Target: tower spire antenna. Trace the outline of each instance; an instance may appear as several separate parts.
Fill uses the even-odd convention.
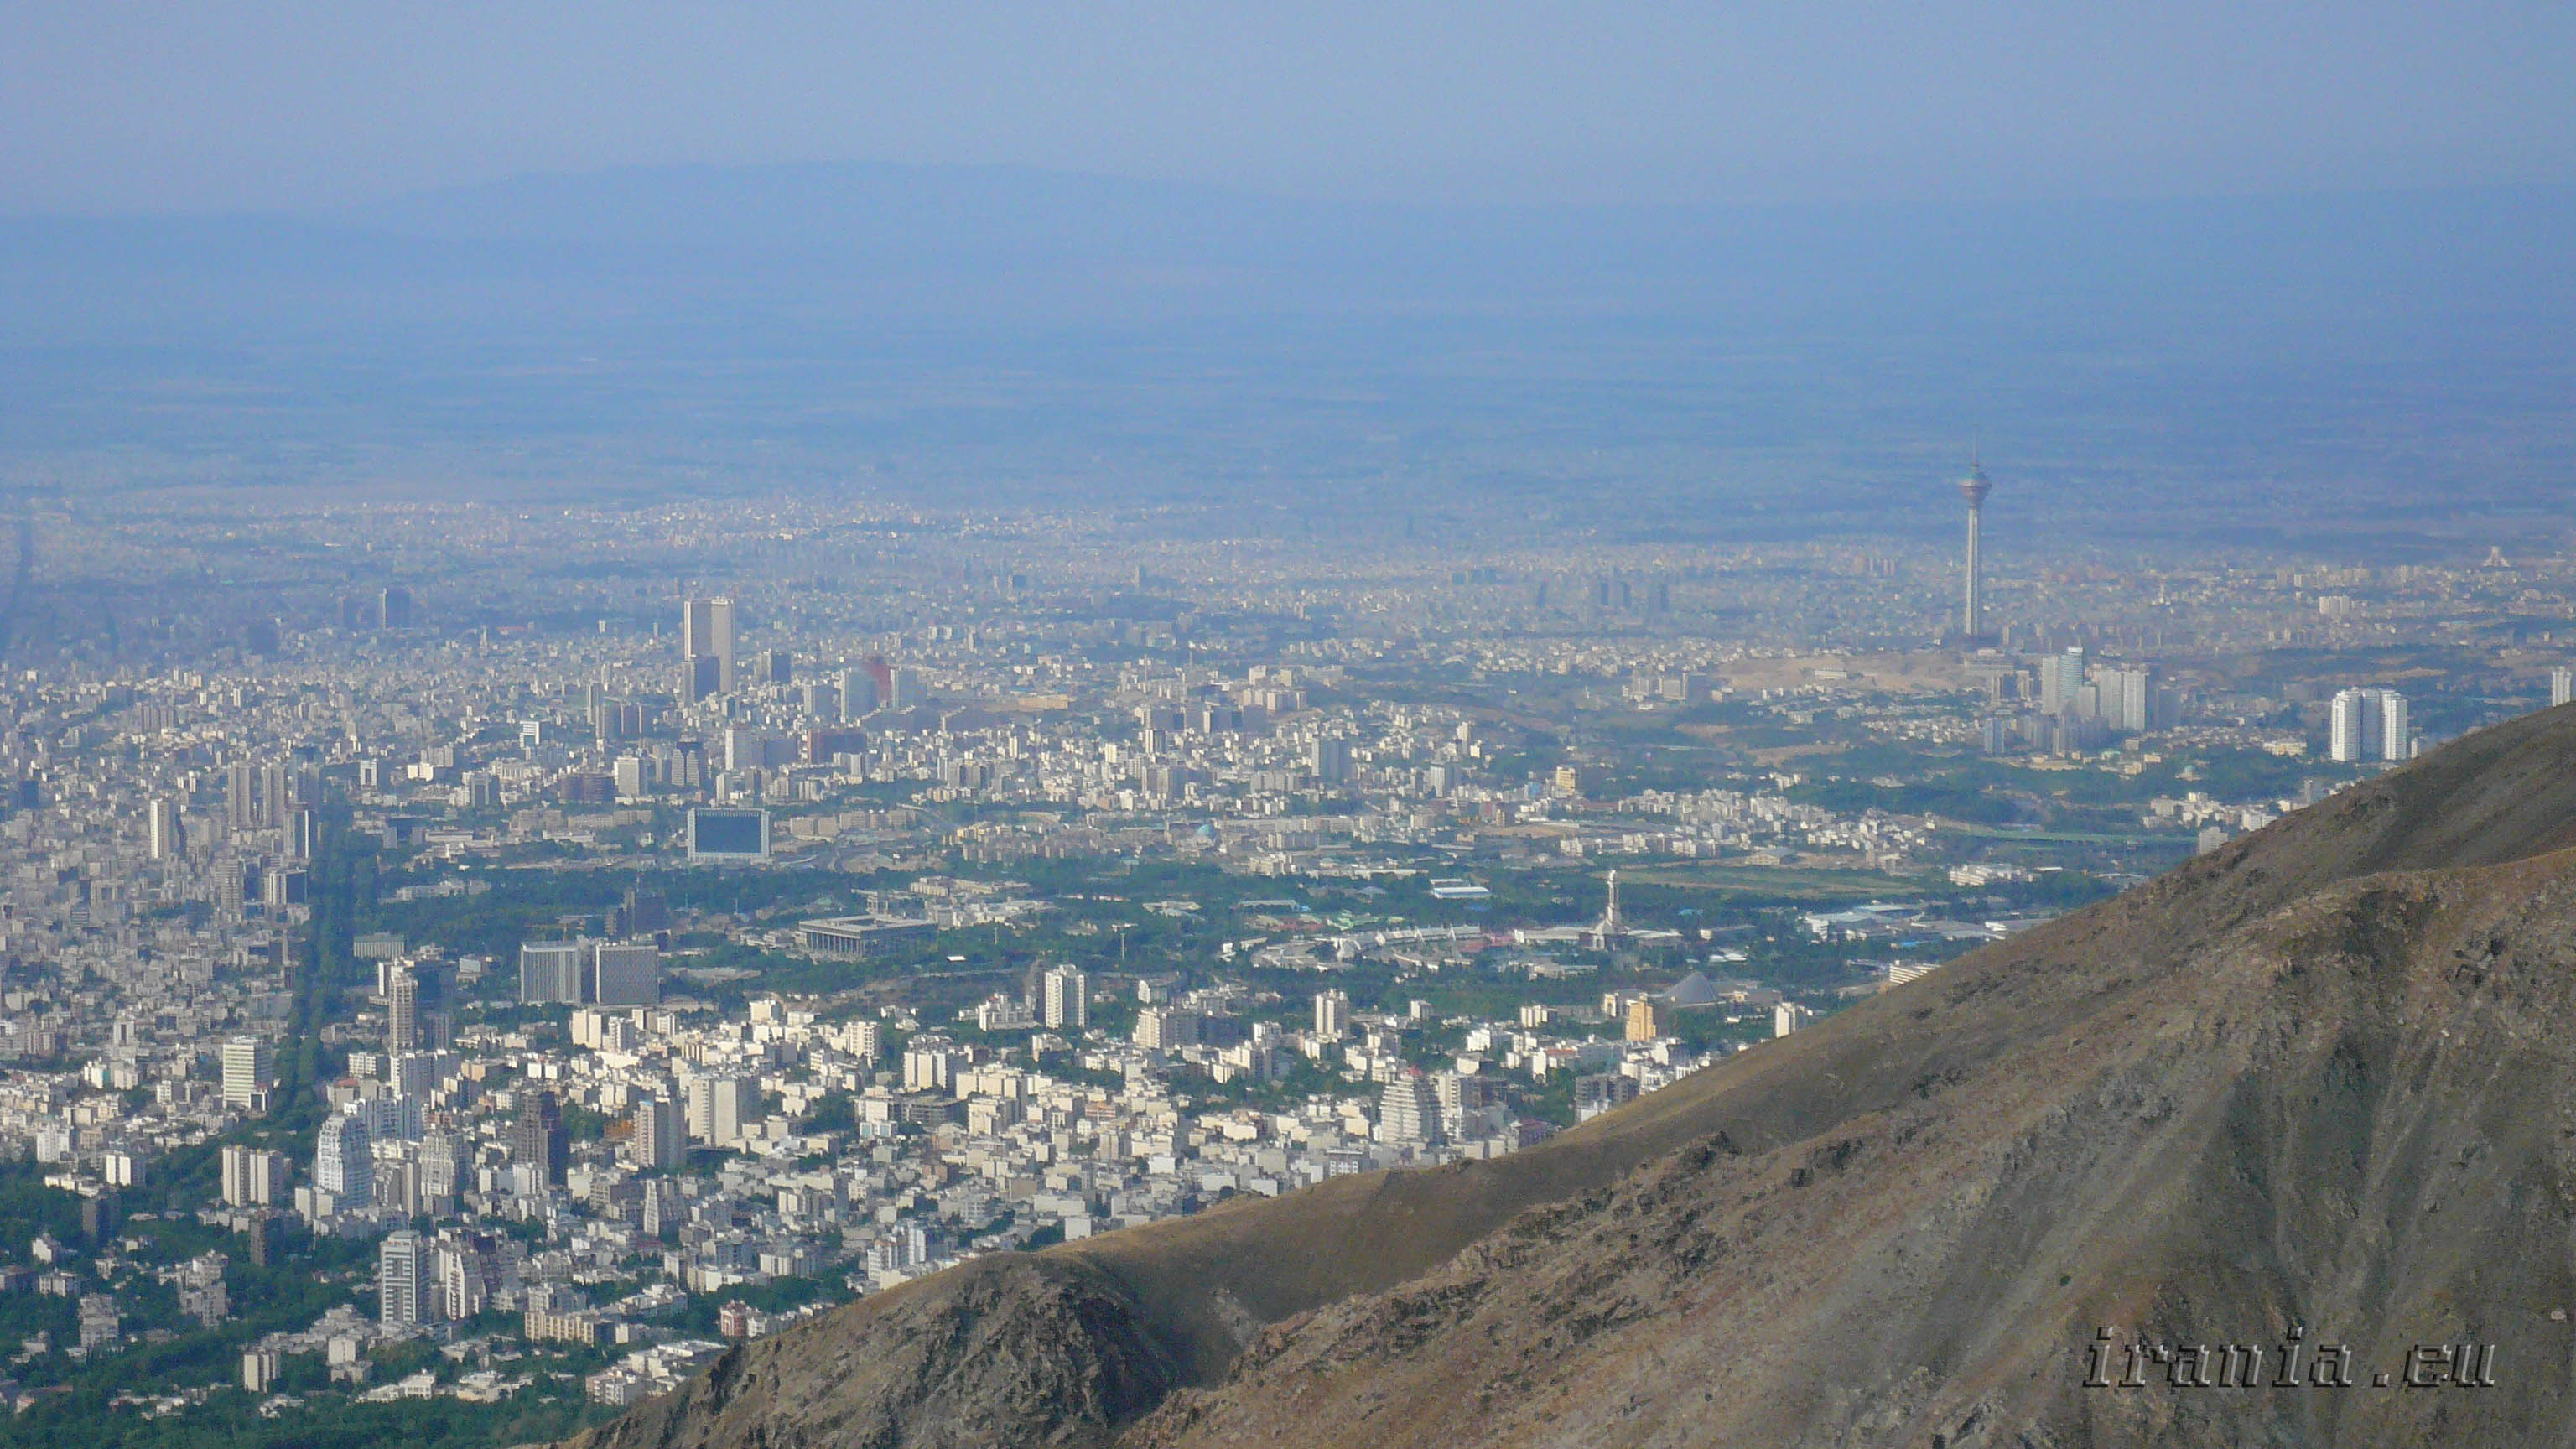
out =
[[[1958,484],[1967,507],[1965,588],[1962,602],[1960,635],[1972,647],[1985,637],[1982,578],[1982,505],[1993,487],[1981,467],[1981,429],[1972,430],[1972,462],[1970,471]]]

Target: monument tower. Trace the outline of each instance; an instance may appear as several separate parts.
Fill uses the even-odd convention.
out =
[[[1961,631],[1963,638],[1972,644],[1987,637],[1983,614],[1981,538],[1983,504],[1992,486],[1973,452],[1970,473],[1960,481],[1959,488],[1968,505],[1965,568],[1965,582]]]

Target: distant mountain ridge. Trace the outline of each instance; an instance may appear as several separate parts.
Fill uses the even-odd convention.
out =
[[[708,1378],[577,1441],[586,1449],[733,1449],[801,1445],[1621,1445],[2548,1444],[2562,1439],[2576,1367],[2576,706],[2485,730],[2093,908],[2001,944],[1508,1159],[1365,1177],[938,1275],[732,1351]],[[2098,1330],[2159,1345],[2348,1343],[2363,1374],[2350,1390],[2088,1387]],[[2495,1344],[2494,1387],[2373,1388],[2418,1345]]]
[[[872,488],[986,503],[1169,500],[1255,509],[1302,498],[1308,517],[1445,512],[1456,523],[1548,514],[1624,536],[1807,540],[1951,526],[1947,476],[1980,430],[2000,487],[1987,523],[2001,558],[2016,531],[2133,542],[2146,530],[2221,546],[2366,533],[2352,553],[2413,562],[2556,488],[2576,459],[2576,189],[1868,207],[1494,207],[1328,203],[998,168],[815,166],[638,169],[460,187],[317,215],[0,220],[0,464],[112,485],[124,479],[621,496]]]
[[[2088,306],[2087,326],[2153,327],[2178,310],[2201,325],[2228,325],[2249,306],[2275,323],[2472,309],[2554,315],[2576,308],[2576,284],[2555,261],[2576,233],[2576,189],[1859,207],[1515,207],[1330,203],[1263,197],[1202,186],[1068,175],[1021,168],[819,164],[754,167],[669,166],[516,178],[305,215],[99,218],[0,216],[0,312],[24,344],[69,336],[114,295],[41,291],[83,281],[148,286],[148,316],[169,330],[246,325],[216,293],[247,288],[288,309],[328,302],[342,327],[417,313],[402,285],[425,286],[458,324],[488,325],[547,289],[604,290],[646,310],[733,299],[775,309],[919,319],[1006,318],[1005,303],[1049,298],[1065,317],[1166,316],[1176,288],[1189,315],[1689,316],[1758,322],[1970,322],[1999,314],[2029,328],[2053,308]]]

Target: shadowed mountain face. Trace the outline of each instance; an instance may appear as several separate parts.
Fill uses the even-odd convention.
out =
[[[2576,1382],[2576,773],[2576,708],[2486,731],[2081,914],[1995,947],[1507,1160],[1369,1177],[940,1275],[736,1351],[701,1384],[589,1436],[606,1446],[1059,1444],[1194,1445],[2212,1444],[2558,1443]],[[2197,1387],[2203,1346],[2260,1346],[2259,1387]],[[2493,1387],[2405,1385],[2452,1377],[2465,1343]],[[2273,1387],[2295,1330],[2299,1387]]]

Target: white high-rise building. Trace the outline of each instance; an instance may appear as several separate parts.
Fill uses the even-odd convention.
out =
[[[408,966],[397,966],[390,972],[387,993],[387,1044],[389,1052],[397,1054],[418,1050],[423,1043],[420,1018],[420,983],[417,974]]]
[[[2056,655],[2043,656],[2038,663],[2038,680],[2040,688],[2040,709],[2043,714],[2063,715],[2076,709],[2079,695],[2086,682],[2086,656],[2082,646],[2073,646]]]
[[[840,1050],[874,1064],[882,1054],[883,1030],[881,1023],[867,1020],[854,1020],[844,1024],[837,1036],[837,1044]]]
[[[2562,666],[2551,669],[2550,702],[2552,707],[2562,706],[2576,700],[2576,669]]]
[[[343,1207],[364,1207],[372,1200],[374,1178],[371,1140],[365,1123],[356,1116],[336,1113],[324,1121],[317,1135],[314,1186],[335,1196]]]
[[[717,1147],[728,1147],[740,1141],[746,1128],[759,1115],[760,1093],[756,1081],[726,1076],[693,1078],[687,1085],[687,1113],[689,1136]]]
[[[1337,988],[1317,994],[1313,999],[1315,1036],[1324,1041],[1338,1041],[1349,1034],[1351,1005],[1347,994]]]
[[[701,597],[687,599],[683,615],[683,655],[688,662],[689,694],[697,698],[705,688],[730,694],[736,687],[736,626],[734,601],[727,596]]]
[[[379,1249],[380,1322],[387,1328],[417,1327],[434,1319],[430,1244],[415,1231],[403,1228],[388,1235]]]
[[[450,1197],[458,1191],[462,1167],[459,1148],[455,1138],[443,1131],[430,1131],[421,1138],[418,1156],[421,1195],[425,1198]]]
[[[956,1073],[970,1064],[970,1056],[953,1042],[941,1037],[922,1036],[914,1038],[906,1044],[901,1066],[905,1091],[946,1091],[953,1089]]]
[[[1423,1075],[1410,1072],[1385,1085],[1380,1104],[1380,1135],[1383,1141],[1393,1144],[1425,1145],[1439,1143],[1444,1137],[1440,1109],[1433,1086]]]
[[[222,1200],[229,1206],[270,1206],[278,1203],[285,1188],[287,1166],[284,1154],[240,1145],[227,1145],[222,1150],[220,1162]]]
[[[147,817],[147,847],[149,858],[156,861],[175,859],[184,852],[185,841],[178,801],[167,797],[157,797],[149,802]]]
[[[2356,763],[2374,760],[2401,761],[2413,758],[2413,741],[2407,701],[2398,690],[2347,688],[2334,695],[2330,722],[2329,755],[2336,762]]]
[[[254,1036],[237,1036],[227,1040],[222,1050],[223,1094],[226,1105],[245,1108],[254,1107],[256,1099],[264,1097],[274,1076],[274,1049],[266,1039]]]
[[[2364,702],[2362,690],[2347,688],[2333,696],[2329,728],[2329,755],[2333,761],[2345,763],[2357,762],[2362,758]]]
[[[437,1254],[437,1301],[444,1317],[455,1322],[468,1319],[488,1308],[490,1300],[489,1287],[484,1270],[482,1253],[466,1242],[440,1243]]]
[[[2413,758],[2413,738],[2409,719],[2408,702],[2400,692],[2393,690],[2380,691],[2382,759],[2393,761],[2403,761]]]
[[[2100,680],[2101,712],[2105,721],[2115,731],[2132,734],[2147,732],[2156,726],[2154,703],[2155,690],[2152,672],[2142,667],[2105,671]]]
[[[1042,978],[1042,1022],[1050,1030],[1081,1031],[1087,1027],[1088,977],[1081,969],[1067,965],[1048,970]]]

